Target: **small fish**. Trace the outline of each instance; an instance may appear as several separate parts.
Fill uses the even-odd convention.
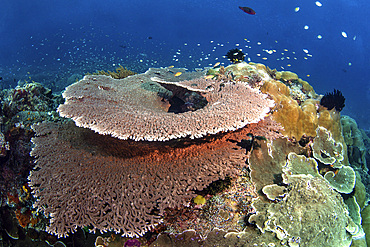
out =
[[[342,31],[344,32],[341,33],[344,38],[347,38],[348,37],[346,33],[347,32]]]
[[[239,10],[240,9],[244,12],[251,15],[255,15],[257,13],[251,8],[247,7],[243,7],[239,6]]]
[[[310,77],[310,74],[305,75],[308,77]]]
[[[172,66],[168,66],[168,68],[174,68],[174,65],[170,65]]]
[[[295,12],[298,12],[300,9],[300,7],[296,7],[295,10]]]
[[[321,7],[322,7],[322,3],[318,1],[315,2],[316,6]]]
[[[220,62],[218,62],[212,66],[214,67],[212,68],[215,68],[220,65]]]
[[[207,75],[205,78],[206,80],[211,79],[213,79],[214,75]]]
[[[183,72],[178,72],[173,76],[176,77],[177,77],[181,75],[182,73]]]

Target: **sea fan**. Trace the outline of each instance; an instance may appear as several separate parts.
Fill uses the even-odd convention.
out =
[[[345,97],[343,96],[341,91],[339,90],[334,89],[334,92],[332,93],[326,93],[323,97],[320,102],[320,106],[321,105],[325,107],[329,110],[333,109],[334,108],[338,111],[340,112],[344,107],[345,105]]]

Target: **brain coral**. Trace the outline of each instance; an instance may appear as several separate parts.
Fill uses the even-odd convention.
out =
[[[89,128],[101,134],[107,134],[125,140],[130,139],[134,140],[163,141],[185,137],[196,138],[211,134],[239,129],[251,123],[255,123],[264,118],[274,104],[266,95],[242,82],[227,82],[208,80],[201,78],[178,82],[170,81],[176,79],[168,70],[160,69],[149,69],[146,73],[132,76],[119,80],[104,76],[86,76],[80,81],[69,86],[63,94],[66,102],[59,106],[58,110],[61,116],[72,118],[79,127]],[[183,96],[187,94],[195,94],[206,99],[207,104],[202,108],[177,114],[169,111],[171,99],[175,97],[183,99],[185,104],[194,104],[186,101]],[[185,73],[180,77],[186,77]]]
[[[245,165],[245,150],[237,146],[237,142],[241,140],[248,133],[243,129],[239,131],[227,133],[222,135],[193,140],[188,139],[181,142],[177,140],[162,142],[140,142],[129,140],[121,140],[104,135],[100,135],[88,129],[76,127],[71,120],[59,123],[45,122],[33,126],[37,136],[32,139],[35,146],[30,154],[37,157],[36,167],[31,173],[29,177],[31,185],[37,200],[34,206],[51,218],[47,231],[60,236],[65,236],[70,232],[74,232],[77,227],[90,226],[93,230],[122,232],[126,236],[140,236],[160,222],[165,208],[181,206],[185,199],[194,197],[192,190],[201,190],[215,180],[237,176]]]

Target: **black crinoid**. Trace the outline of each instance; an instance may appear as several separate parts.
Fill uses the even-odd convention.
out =
[[[321,105],[325,107],[329,110],[333,109],[334,108],[339,112],[344,108],[345,104],[345,98],[342,94],[341,91],[334,89],[334,92],[332,93],[326,93],[323,97],[320,102],[320,106]]]
[[[226,55],[226,56],[231,62],[235,64],[235,63],[239,63],[243,61],[244,61],[245,55],[242,51],[236,48],[234,49],[229,50],[227,54]]]

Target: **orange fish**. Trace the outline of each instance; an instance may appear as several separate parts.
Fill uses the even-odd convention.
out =
[[[181,75],[182,73],[183,72],[178,72],[173,76],[177,77]]]
[[[239,10],[240,9],[244,12],[251,15],[255,15],[257,13],[251,8],[247,7],[243,7],[239,6]]]

